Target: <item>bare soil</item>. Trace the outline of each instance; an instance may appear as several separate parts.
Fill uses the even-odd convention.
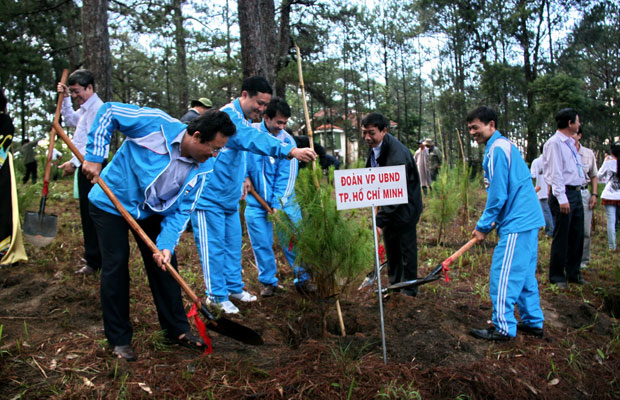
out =
[[[546,320],[544,340],[522,335],[508,342],[494,343],[478,340],[467,334],[471,328],[485,328],[492,314],[488,291],[488,273],[494,238],[470,251],[451,268],[449,282],[442,280],[421,287],[417,298],[394,293],[384,299],[387,364],[383,364],[378,299],[374,289],[356,290],[363,276],[340,298],[347,336],[341,337],[334,304],[329,306],[328,337],[322,337],[317,302],[300,296],[293,288],[290,268],[283,266],[279,274],[287,290],[271,298],[240,306],[242,313],[233,319],[254,329],[266,340],[263,346],[248,346],[212,332],[214,352],[206,356],[182,347],[164,344],[137,248],[133,243],[131,312],[137,361],[129,363],[113,358],[105,340],[99,302],[99,278],[77,276],[72,273],[81,266],[82,243],[77,201],[61,195],[48,201],[47,211],[59,216],[58,238],[48,247],[39,249],[26,245],[30,261],[0,270],[0,397],[33,399],[124,398],[329,399],[414,398],[531,399],[608,399],[620,397],[619,334],[617,316],[620,300],[618,285],[620,257],[604,250],[606,241],[602,213],[596,215],[599,228],[594,232],[592,262],[583,277],[591,283],[559,291],[547,283],[549,239],[541,238],[539,268],[541,299]],[[419,267],[421,277],[466,241],[470,227],[450,226],[443,245],[435,246],[435,227],[424,219],[419,226]],[[204,291],[198,259],[191,232],[184,234],[178,251],[182,275],[198,294]],[[251,250],[244,239],[244,279],[250,292],[260,292]],[[53,190],[63,193],[70,191],[69,181],[60,181]]]

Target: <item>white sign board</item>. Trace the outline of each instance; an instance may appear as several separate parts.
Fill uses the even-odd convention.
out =
[[[387,205],[402,204],[408,202],[406,170],[404,165],[372,168],[337,170],[334,171],[335,190],[336,194],[337,208],[339,210]]]

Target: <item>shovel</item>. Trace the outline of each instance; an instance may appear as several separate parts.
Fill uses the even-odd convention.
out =
[[[57,230],[57,215],[45,215],[45,206],[48,193],[49,180],[51,168],[51,164],[55,142],[55,131],[52,127],[50,134],[46,166],[44,175],[43,190],[39,211],[37,212],[26,212],[23,227],[23,235],[30,243],[36,247],[43,247],[48,245],[54,240]],[[58,99],[57,106],[54,118],[53,123],[58,123],[63,100],[64,100],[64,93],[60,93]],[[66,84],[68,74],[68,70],[66,69],[62,72],[61,83]]]
[[[475,238],[473,238],[469,241],[445,260],[439,264],[425,277],[393,284],[387,287],[386,290],[405,289],[413,288],[427,283],[440,279],[440,273],[443,269],[446,273],[446,280],[448,280],[447,273],[450,265],[471,247],[479,241]]]
[[[361,284],[358,288],[358,290],[362,290],[362,289],[372,285],[375,281],[377,277],[376,272],[373,268],[373,270],[367,274],[365,278]],[[387,260],[380,265],[379,270],[379,274],[387,264]]]
[[[262,337],[255,331],[250,328],[220,316],[214,316],[183,279],[170,263],[166,263],[165,268],[169,272],[200,311],[207,321],[206,327],[220,334],[234,339],[246,344],[255,345],[261,345],[264,343]],[[123,206],[101,177],[98,177],[97,182],[102,189],[131,227],[140,237],[153,253],[161,253],[158,248]],[[81,163],[84,163],[84,158],[71,141],[59,124],[56,121],[53,126],[57,134],[68,146]]]

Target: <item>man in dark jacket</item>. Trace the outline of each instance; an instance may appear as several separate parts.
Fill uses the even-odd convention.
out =
[[[362,132],[363,138],[370,150],[365,167],[377,167],[405,165],[407,178],[408,203],[396,205],[382,206],[376,219],[378,233],[383,235],[384,244],[388,260],[388,272],[390,284],[417,279],[417,243],[416,226],[423,208],[419,174],[410,150],[406,147],[387,131],[389,120],[381,114],[374,112],[366,116],[362,121]],[[400,291],[414,297],[417,293],[417,288]]]

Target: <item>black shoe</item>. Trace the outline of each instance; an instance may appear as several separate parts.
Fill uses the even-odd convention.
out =
[[[75,275],[86,275],[84,276],[92,275],[97,271],[92,267],[88,265],[86,265],[74,272]]]
[[[264,286],[260,293],[261,297],[272,297],[276,293],[284,291],[284,287],[283,287],[278,284],[274,285],[264,285]]]
[[[567,280],[569,283],[580,284],[588,284],[587,280],[586,282],[581,276],[577,278],[570,278]]]
[[[306,280],[301,283],[299,283],[295,284],[295,287],[298,292],[303,295],[310,295],[314,294],[317,290],[316,286],[310,281]]]
[[[510,340],[510,336],[503,334],[498,331],[493,326],[486,329],[471,329],[470,334],[476,338],[481,339],[496,341],[506,341]]]
[[[537,338],[543,338],[544,335],[543,328],[532,327],[525,324],[521,322],[520,321],[517,325],[517,330],[518,332],[533,336]]]
[[[567,283],[563,281],[558,281],[560,282],[551,282],[552,285],[558,285],[556,286],[560,289],[567,289],[568,287]]]
[[[131,345],[124,345],[120,346],[114,346],[113,351],[113,353],[117,358],[126,360],[127,361],[134,361],[136,360],[136,356],[134,351]]]

